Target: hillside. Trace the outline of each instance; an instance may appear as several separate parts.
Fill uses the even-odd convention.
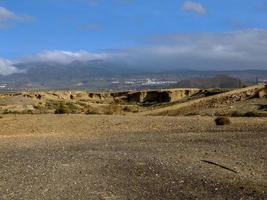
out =
[[[180,115],[233,115],[234,112],[237,116],[239,112],[244,113],[252,112],[257,111],[261,113],[265,116],[267,116],[266,110],[261,108],[265,108],[267,104],[267,89],[266,85],[261,84],[253,86],[234,90],[220,94],[210,96],[206,97],[202,97],[181,103],[177,103],[169,105],[143,112],[144,115],[169,115],[173,116]],[[242,116],[242,114],[239,115]]]
[[[191,87],[204,88],[218,87],[235,88],[240,87],[239,79],[246,84],[250,85],[256,83],[256,78],[261,82],[267,81],[267,70],[251,70],[229,71],[213,71],[209,70],[205,71],[187,70],[178,68],[170,71],[161,69],[161,70],[144,69],[139,67],[137,68],[120,63],[102,60],[92,60],[90,61],[75,61],[66,64],[53,62],[41,62],[19,63],[15,65],[20,72],[4,76],[0,74],[0,89],[1,91],[1,86],[10,91],[14,90],[33,89],[72,89],[85,90],[83,89],[98,90],[129,90],[136,89],[140,90],[147,89],[170,88],[178,87],[185,88]],[[154,84],[150,84],[147,80],[153,80]]]
[[[257,113],[254,115],[267,115],[265,108],[267,104],[266,89],[266,85],[257,85],[240,89],[229,90],[215,89],[200,89],[194,88],[155,90],[127,91],[123,92],[98,92],[76,91],[37,91],[6,93],[0,93],[0,113],[35,114],[55,113],[59,108],[63,113],[76,114],[129,114],[154,115],[230,115],[241,115],[250,112]]]
[[[202,90],[190,88],[192,89],[177,89],[155,90],[134,91],[116,92],[97,92],[75,91],[56,91],[24,92],[4,93],[0,93],[0,113],[31,113],[35,114],[46,113],[54,113],[57,108],[62,105],[66,110],[66,112],[74,114],[80,113],[95,114],[110,114],[135,113],[145,110],[152,105],[158,105],[184,100],[202,92]]]
[[[217,75],[217,76],[209,78],[201,79],[200,78],[196,79],[184,80],[180,81],[176,86],[178,87],[201,88],[239,88],[243,87],[244,84],[242,83],[240,79],[224,75]]]

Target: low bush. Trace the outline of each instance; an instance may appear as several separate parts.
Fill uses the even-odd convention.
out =
[[[123,111],[126,112],[137,113],[139,111],[137,107],[133,106],[125,106],[124,108],[123,106]]]
[[[217,117],[215,120],[216,125],[230,125],[231,123],[230,119],[227,117]]]
[[[54,109],[55,109],[55,114],[75,114],[80,112],[79,108],[75,103],[69,102],[65,102],[61,101],[56,104],[52,104]]]
[[[267,117],[267,113],[250,111],[251,112],[245,112],[243,113],[235,111],[236,112],[234,112],[230,115],[233,117]]]
[[[66,105],[61,102],[60,102],[58,106],[55,111],[55,114],[69,114],[70,112],[70,111]]]
[[[236,111],[234,111],[230,114],[232,118],[233,117],[242,117],[244,114],[240,112]]]
[[[96,108],[90,105],[88,105],[84,108],[85,110],[85,114],[89,115],[94,114],[100,114],[99,110]]]
[[[214,88],[206,90],[206,96],[210,96],[219,94],[224,93],[230,91],[229,89],[217,88]]]
[[[57,101],[52,100],[48,100],[45,104],[45,108],[49,110],[57,109],[59,106],[59,102]]]
[[[122,112],[122,107],[115,105],[109,105],[104,107],[103,106],[103,111],[105,115],[112,115],[117,114]]]
[[[267,105],[259,105],[259,109],[265,111],[267,111]]]
[[[69,102],[68,103],[67,101],[66,106],[69,111],[69,113],[76,114],[74,113],[79,113],[80,111],[79,112],[79,108],[75,103]]]

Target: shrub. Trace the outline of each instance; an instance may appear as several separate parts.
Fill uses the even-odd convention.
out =
[[[248,113],[244,113],[244,117],[258,117],[259,115],[255,112],[246,112]]]
[[[29,114],[34,114],[34,111],[32,110],[26,110],[26,113]]]
[[[66,114],[70,113],[68,108],[69,107],[65,106],[61,101],[55,111],[55,114]]]
[[[215,120],[216,125],[230,125],[231,123],[230,119],[227,117],[217,117]]]
[[[57,101],[52,100],[48,100],[45,104],[45,108],[49,110],[52,109],[57,109],[59,105],[59,102]]]
[[[85,110],[85,114],[89,115],[90,114],[100,114],[100,112],[98,111],[101,111],[96,108],[90,105],[88,105],[84,108]]]
[[[48,102],[50,103],[45,106],[49,109],[53,109],[55,110],[55,114],[73,114],[80,113],[80,110],[78,106],[74,103],[70,102],[66,102],[60,101],[62,102]]]
[[[230,91],[229,89],[217,88],[214,88],[206,90],[206,96],[210,96],[219,94],[224,93]]]
[[[192,116],[201,115],[197,112],[191,112],[189,113],[188,113],[184,116]]]
[[[122,110],[123,109],[119,106],[113,105],[109,105],[103,108],[105,109],[103,110],[105,115],[112,115],[120,113]]]
[[[136,113],[138,112],[138,108],[134,106],[126,106],[124,107],[123,108],[124,113],[125,112],[129,112]]]
[[[230,115],[232,116],[230,117],[239,117],[243,116],[243,114],[237,111],[233,111]]]
[[[96,111],[94,111],[88,110],[84,113],[87,115],[100,114]]]
[[[243,113],[235,111],[236,112],[234,112],[230,115],[233,117],[267,117],[267,113],[256,112],[252,111]]]
[[[69,113],[76,114],[74,113],[79,113],[79,108],[76,104],[71,102],[68,102],[65,104],[69,112]]]
[[[259,108],[260,110],[267,111],[267,105],[260,105]]]

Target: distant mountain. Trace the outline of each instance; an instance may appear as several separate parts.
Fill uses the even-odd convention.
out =
[[[203,88],[212,87],[225,87],[230,88],[239,86],[239,79],[240,79],[247,84],[254,84],[258,81],[267,80],[267,70],[219,71],[210,71],[190,70],[179,68],[170,71],[158,70],[158,66],[146,68],[143,68],[139,66],[133,66],[125,62],[116,63],[115,61],[107,60],[93,60],[89,61],[75,61],[66,64],[51,62],[43,62],[19,63],[15,65],[22,73],[17,73],[6,76],[0,76],[0,84],[12,89],[16,89],[25,88],[23,89],[33,88],[37,89],[44,88],[52,88],[56,89],[59,88],[88,89],[107,90],[112,89],[116,90],[143,89],[177,87],[199,87]],[[154,80],[155,83],[160,82],[172,82],[176,83],[180,81],[177,85],[171,84],[159,85],[161,84],[151,85],[145,84],[141,85],[148,79]],[[215,78],[212,78],[217,75],[220,75]],[[163,69],[162,65],[160,68]]]
[[[217,75],[217,76],[210,78],[201,79],[183,80],[179,82],[176,86],[178,87],[193,88],[239,88],[243,86],[243,84],[240,79],[231,77],[226,75]]]
[[[68,64],[52,63],[46,62],[32,63],[20,64],[16,65],[16,67],[27,72],[23,74],[16,74],[16,77],[24,77],[32,81],[55,80],[63,80],[82,79],[86,79],[94,77],[105,77],[117,75],[134,73],[135,71],[134,69],[130,69],[125,66],[117,65],[113,63],[100,60],[95,60],[89,61],[84,62],[78,61],[74,61]]]

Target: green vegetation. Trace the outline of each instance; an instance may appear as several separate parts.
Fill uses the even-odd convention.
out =
[[[48,110],[53,110],[57,108],[59,104],[59,102],[57,101],[51,100],[47,100],[46,105],[45,103],[45,108]]]
[[[65,103],[63,102],[59,102],[55,110],[55,114],[73,114],[78,113],[78,109],[80,109],[73,103],[69,102]]]
[[[69,112],[68,108],[67,108],[61,101],[55,111],[55,114],[68,114]]]
[[[46,102],[45,107],[46,110],[54,111],[55,114],[73,114],[80,113],[80,105],[72,102],[69,102],[59,101],[50,100]]]

